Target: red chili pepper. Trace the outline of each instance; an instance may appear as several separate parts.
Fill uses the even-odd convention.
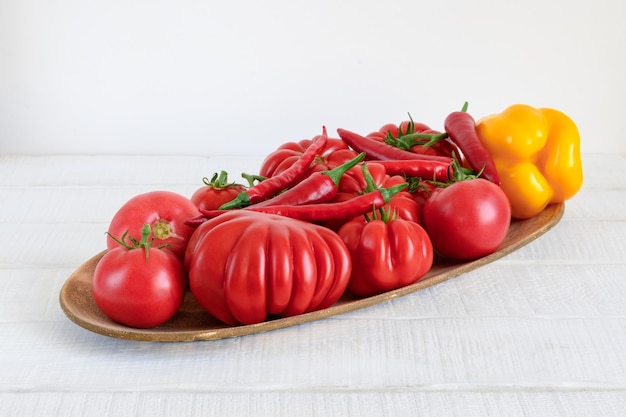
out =
[[[397,148],[388,144],[371,138],[365,137],[353,132],[341,128],[336,130],[340,137],[351,147],[358,152],[365,152],[369,159],[384,160],[426,160],[433,161],[450,162],[451,158],[444,156],[419,154]]]
[[[340,180],[345,173],[360,162],[365,158],[365,153],[361,153],[356,157],[349,161],[335,168],[328,170],[315,172],[288,190],[272,198],[266,200],[249,207],[262,207],[280,205],[296,205],[325,203],[331,201],[337,193]]]
[[[391,176],[396,175],[402,175],[408,177],[419,177],[426,180],[431,180],[445,182],[453,178],[452,166],[450,162],[432,161],[402,160],[380,160],[374,162],[385,167],[386,173]]]
[[[311,144],[297,161],[287,169],[278,175],[268,178],[242,192],[234,199],[220,206],[220,209],[228,209],[239,208],[262,201],[275,196],[278,192],[291,187],[297,183],[306,175],[309,168],[318,153],[326,145],[328,138],[326,129],[324,126],[322,135],[316,137]]]
[[[190,227],[196,228],[208,220],[207,216],[201,214],[197,216],[192,218],[186,219],[184,222],[184,224]],[[220,210],[223,212],[227,212],[229,210]]]
[[[387,204],[393,195],[407,188],[407,183],[402,183],[389,188],[381,188],[371,192],[357,196],[349,200],[335,203],[306,204],[297,206],[293,205],[266,206],[262,207],[250,206],[243,209],[244,210],[273,214],[316,223],[337,220],[347,219],[362,215]],[[200,210],[206,220],[220,215],[229,212],[229,210]],[[199,218],[193,220],[202,223]]]
[[[461,111],[453,112],[447,116],[444,122],[444,128],[450,138],[459,148],[472,169],[478,172],[482,172],[481,176],[497,185],[501,184],[499,176],[497,172],[493,158],[487,149],[480,140],[476,131],[476,124],[474,119],[467,111],[468,102],[466,102]]]

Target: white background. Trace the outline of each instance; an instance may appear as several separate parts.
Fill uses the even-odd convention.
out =
[[[314,136],[325,124],[332,134],[338,126],[365,134],[386,122],[400,122],[410,113],[414,119],[441,130],[444,117],[468,100],[470,113],[477,119],[517,102],[560,109],[572,117],[581,131],[583,152],[626,153],[626,142],[623,131],[626,106],[626,3],[622,0],[430,1],[402,0],[230,1],[65,0],[0,0],[0,154],[165,154],[192,155],[265,154],[284,142]]]

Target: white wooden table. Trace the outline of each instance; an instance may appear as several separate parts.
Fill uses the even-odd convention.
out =
[[[239,338],[187,343],[155,343],[118,340],[86,331],[65,318],[58,301],[61,285],[80,264],[104,248],[107,223],[118,207],[134,194],[162,188],[190,195],[201,183],[201,178],[226,168],[236,180],[241,172],[255,172],[262,157],[0,156],[0,416],[270,416],[274,417],[329,416],[626,416],[626,160],[625,156],[584,154],[585,186],[566,206],[564,217],[556,227],[528,246],[492,264],[430,288],[377,306],[304,325]]]

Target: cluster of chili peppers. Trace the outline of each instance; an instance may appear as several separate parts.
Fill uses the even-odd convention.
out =
[[[311,173],[310,168],[328,141],[327,129],[323,127],[322,132],[290,167],[269,178],[244,174],[251,184],[235,198],[215,209],[201,209],[201,215],[187,221],[188,225],[197,226],[207,220],[230,210],[240,209],[281,215],[316,223],[345,220],[370,213],[383,207],[396,194],[404,190],[430,190],[470,176],[481,176],[499,185],[500,181],[492,158],[480,141],[476,133],[474,120],[467,110],[467,102],[463,109],[449,114],[444,123],[445,132],[429,131],[426,125],[418,124],[424,128],[418,131],[411,120],[406,131],[401,129],[395,138],[388,131],[384,140],[359,134],[345,129],[337,129],[338,136],[353,150],[358,153],[356,157],[334,168]],[[361,194],[347,200],[335,202],[342,176],[360,163],[365,177],[371,179],[364,161],[374,161],[384,167],[388,175],[402,175],[407,181],[386,188],[368,186]],[[445,145],[442,152],[423,152],[436,144]]]

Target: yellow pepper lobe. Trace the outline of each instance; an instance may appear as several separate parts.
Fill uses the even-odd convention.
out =
[[[488,116],[478,121],[476,128],[479,137],[494,159],[501,181],[501,187],[511,202],[512,218],[528,218],[538,214],[550,203],[560,203],[571,197],[581,188],[583,179],[580,151],[580,137],[577,127],[570,118],[558,110],[545,108],[537,108],[523,104],[514,104],[498,114]]]
[[[499,174],[501,177],[501,187],[507,196],[511,205],[511,214],[513,218],[524,219],[532,217],[538,214],[549,204],[552,197],[552,188],[537,166],[531,162],[525,161],[499,168]]]
[[[546,149],[542,153],[538,162],[543,169],[544,174],[553,189],[553,196],[550,203],[558,203],[569,199],[579,191],[583,183],[583,172],[580,151],[580,136],[576,124],[565,114],[555,109],[541,108],[549,123],[549,134]]]
[[[502,113],[482,118],[477,124],[477,131],[483,142],[494,158],[509,158],[515,160],[530,158],[543,149],[546,143],[548,134],[548,123],[541,111],[533,107],[523,104],[515,104],[505,109]]]

